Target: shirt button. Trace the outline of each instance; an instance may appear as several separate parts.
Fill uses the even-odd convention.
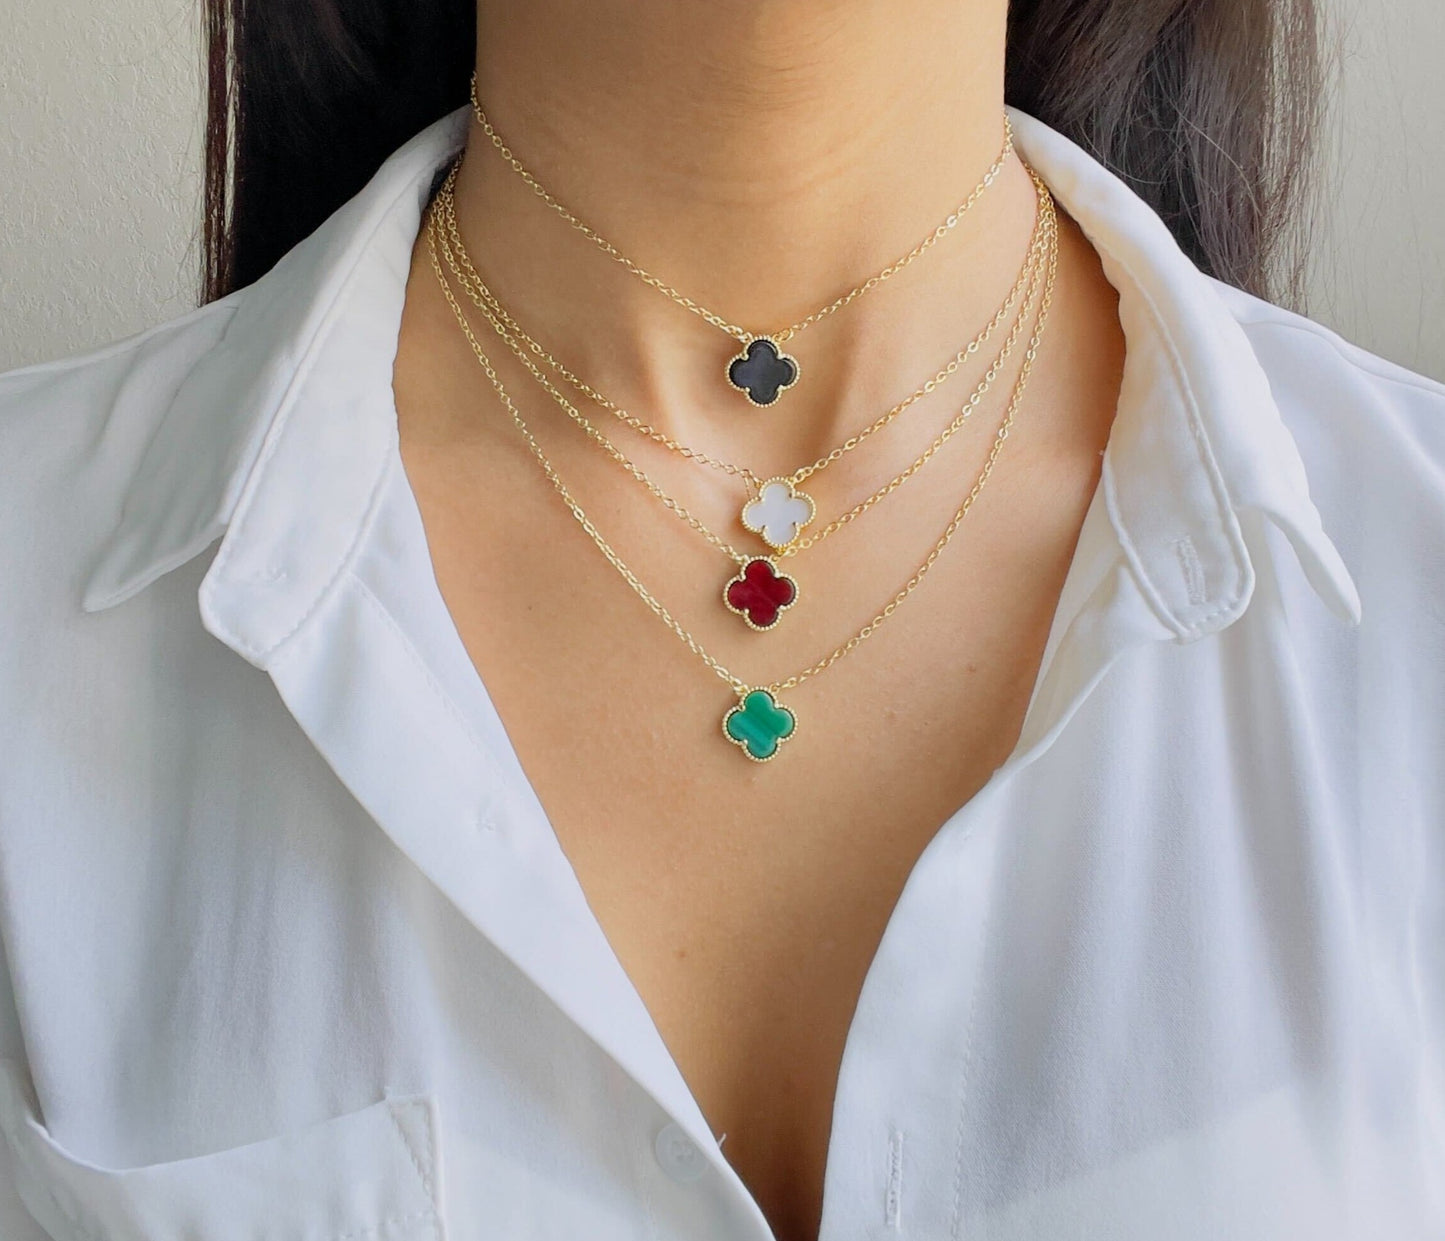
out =
[[[663,1171],[674,1181],[684,1185],[699,1179],[707,1169],[705,1156],[677,1124],[669,1123],[658,1132],[654,1145],[656,1158]]]

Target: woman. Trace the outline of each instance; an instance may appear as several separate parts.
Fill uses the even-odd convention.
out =
[[[1,1232],[6,1239],[718,1239],[1427,1238],[1445,1233],[1441,753],[1445,393],[1266,301],[1294,214],[1315,90],[1309,5],[1263,0],[999,0],[502,3],[428,4],[216,4],[212,18],[207,305],[136,338],[0,380],[0,642]]]

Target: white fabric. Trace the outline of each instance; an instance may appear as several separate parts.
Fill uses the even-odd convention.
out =
[[[390,378],[411,245],[434,172],[463,138],[461,110],[403,147],[361,193],[252,288],[97,353],[0,376],[0,1237],[5,1241],[361,1241],[765,1241],[764,1218],[719,1151],[650,1018],[600,932],[444,608],[398,453]],[[829,1151],[822,1240],[1153,1241],[1445,1238],[1445,389],[1368,356],[1315,325],[1201,277],[1138,198],[1058,133],[1015,113],[1019,146],[1099,249],[1120,297],[1129,355],[1116,424],[1016,752],[941,829],[913,870],[869,971],[845,1049]]]

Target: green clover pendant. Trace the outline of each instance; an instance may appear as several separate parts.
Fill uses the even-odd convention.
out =
[[[763,689],[753,689],[742,695],[738,704],[727,711],[722,722],[724,735],[741,749],[747,757],[756,762],[765,762],[774,757],[782,743],[794,735],[795,717],[791,711],[778,704],[772,693]]]

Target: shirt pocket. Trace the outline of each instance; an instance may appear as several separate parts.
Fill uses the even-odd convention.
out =
[[[30,1106],[22,1072],[13,1062],[0,1061],[0,1127],[12,1152],[17,1187],[28,1210],[55,1241],[445,1241],[437,1195],[438,1155],[434,1099],[429,1095],[393,1098],[280,1136],[202,1156],[128,1169],[105,1169],[75,1158],[53,1139]]]

